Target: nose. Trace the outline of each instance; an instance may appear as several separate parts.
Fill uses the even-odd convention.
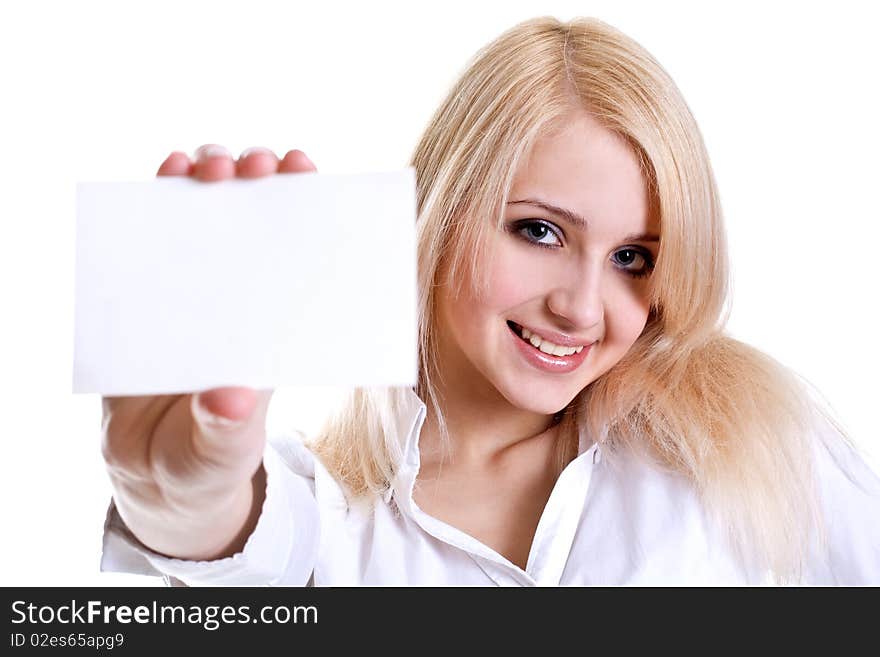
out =
[[[556,316],[565,320],[571,330],[585,330],[600,324],[604,318],[604,308],[602,290],[602,281],[601,266],[597,267],[579,268],[570,272],[565,281],[556,286],[547,297],[547,305],[550,311]]]

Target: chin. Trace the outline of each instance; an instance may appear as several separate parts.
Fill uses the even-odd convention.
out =
[[[553,415],[566,408],[569,404],[577,395],[579,391],[572,393],[564,393],[550,394],[546,388],[539,394],[523,394],[522,389],[510,396],[504,395],[513,406],[521,410],[548,416]]]

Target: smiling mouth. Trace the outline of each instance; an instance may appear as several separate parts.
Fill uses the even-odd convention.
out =
[[[576,348],[565,347],[557,345],[538,336],[533,334],[528,339],[524,336],[522,327],[508,319],[507,324],[511,331],[524,342],[541,352],[551,356],[562,357],[567,357],[581,352],[585,346],[580,346]]]

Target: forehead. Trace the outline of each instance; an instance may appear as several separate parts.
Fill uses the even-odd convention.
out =
[[[647,186],[636,154],[624,138],[604,127],[587,111],[579,110],[574,112],[555,130],[537,141],[527,159],[516,172],[509,200],[515,201],[527,198],[535,198],[572,211],[586,218],[590,228],[632,232],[658,232],[659,224],[651,212]]]

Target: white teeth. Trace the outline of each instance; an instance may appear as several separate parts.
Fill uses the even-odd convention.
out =
[[[582,351],[584,347],[583,345],[575,347],[563,347],[543,339],[522,326],[521,331],[522,337],[534,346],[543,352],[551,355],[562,356],[568,356]]]

